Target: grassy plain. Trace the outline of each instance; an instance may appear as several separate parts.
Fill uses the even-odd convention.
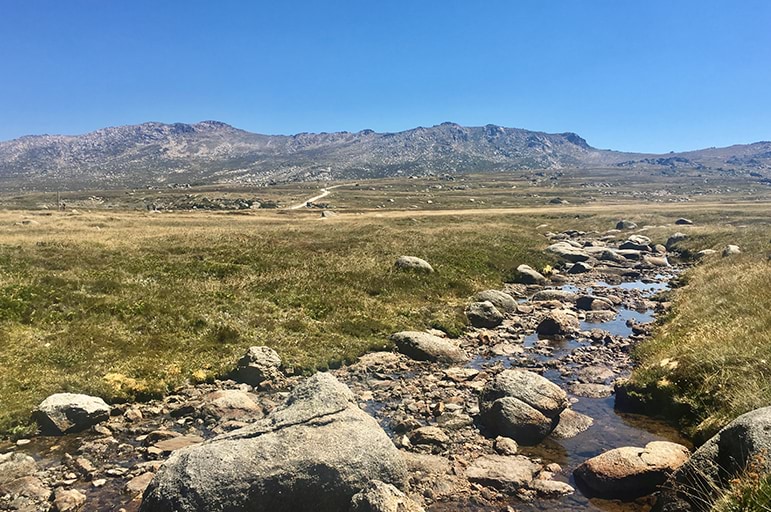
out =
[[[461,311],[469,296],[481,289],[500,286],[521,262],[537,267],[553,262],[541,250],[548,244],[543,231],[568,229],[607,230],[622,216],[651,227],[647,233],[661,243],[675,230],[688,231],[694,248],[718,247],[731,239],[748,253],[735,261],[756,269],[768,234],[769,191],[736,179],[685,188],[689,178],[634,175],[618,183],[602,174],[569,176],[560,174],[469,177],[451,181],[434,178],[387,180],[344,184],[326,199],[340,214],[322,221],[318,211],[255,210],[146,212],[149,194],[165,196],[165,202],[195,194],[229,198],[250,196],[291,204],[316,194],[317,184],[288,185],[254,191],[239,188],[65,193],[68,211],[51,211],[53,194],[5,194],[0,201],[0,258],[0,432],[24,432],[32,407],[50,393],[65,391],[93,393],[114,401],[158,396],[188,381],[205,380],[226,374],[248,345],[265,344],[275,348],[295,371],[308,371],[346,362],[369,350],[388,346],[387,336],[396,330],[435,327],[457,336],[466,324]],[[394,272],[392,263],[402,253],[426,258],[438,270],[434,275],[413,275]],[[643,376],[680,342],[660,342],[640,355]],[[678,312],[703,289],[687,286],[674,297]],[[679,216],[693,217],[697,225],[683,228],[672,225]],[[769,303],[768,288],[757,290],[753,305]],[[724,308],[724,320],[731,321],[742,308]],[[704,266],[704,273],[728,262],[718,258]],[[681,331],[662,341],[688,336],[686,327]],[[729,371],[743,371],[742,365],[728,365]],[[571,204],[551,204],[556,196]],[[699,283],[698,269],[688,282]]]

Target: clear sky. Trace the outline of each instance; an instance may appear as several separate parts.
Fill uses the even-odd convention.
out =
[[[282,133],[371,129],[393,131],[451,121],[466,125],[495,124],[553,132],[575,131],[596,147],[657,152],[771,140],[771,1],[599,0],[464,0],[239,1],[151,0],[0,0],[0,140],[41,133],[81,133],[107,126],[155,121],[182,122],[216,119],[257,133]]]

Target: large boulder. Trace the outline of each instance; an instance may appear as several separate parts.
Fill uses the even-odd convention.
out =
[[[509,294],[498,290],[490,289],[477,293],[474,297],[475,302],[482,302],[487,301],[492,303],[499,311],[509,313],[515,312],[517,307],[517,301]]]
[[[284,403],[269,416],[252,425],[214,438],[204,443],[175,451],[160,469],[144,493],[140,512],[288,512],[302,510],[333,512],[349,509],[352,497],[367,486],[370,481],[377,480],[402,488],[406,485],[407,469],[401,455],[375,420],[360,409],[352,392],[330,374],[318,373],[295,388]]]
[[[660,494],[654,510],[658,512],[692,512],[709,510],[709,505],[717,494],[730,486],[732,480],[742,473],[751,463],[756,470],[765,473],[771,472],[771,407],[764,407],[745,414],[738,417],[695,451],[688,462],[679,468],[671,477]]]
[[[428,333],[416,331],[402,331],[392,335],[391,339],[395,344],[398,351],[415,360],[449,363],[464,362],[468,360],[468,356],[464,351],[449,340]]]
[[[572,311],[566,310],[555,310],[548,313],[537,326],[535,331],[539,334],[547,336],[562,336],[571,334],[579,330],[580,323],[577,317]]]
[[[609,498],[630,498],[651,494],[677,469],[688,460],[690,452],[685,446],[665,441],[657,441],[646,444],[645,448],[633,447],[616,448],[589,459],[577,467],[574,472],[577,479],[594,495]]]
[[[101,398],[83,394],[59,393],[48,397],[39,405],[34,413],[35,418],[44,433],[55,434],[64,434],[81,431],[108,419],[110,415],[110,408]]]
[[[237,366],[232,376],[235,381],[245,383],[253,386],[257,386],[266,381],[273,381],[280,380],[283,376],[280,370],[282,362],[279,355],[272,349],[266,346],[251,346],[247,351],[243,357],[238,361]]]
[[[399,270],[412,271],[422,273],[433,273],[434,271],[433,267],[426,261],[420,258],[412,256],[400,256],[395,262],[394,267]]]
[[[469,305],[466,310],[465,313],[469,321],[474,327],[483,328],[492,328],[496,327],[502,323],[504,318],[503,314],[496,308],[492,302],[488,301],[481,302],[475,302]]]
[[[513,282],[528,285],[546,285],[547,279],[543,275],[528,265],[522,264],[517,267],[516,272],[513,278]]]
[[[568,405],[567,395],[561,388],[547,379],[533,372],[512,369],[501,372],[487,384],[480,397],[479,402],[482,421],[493,434],[509,437],[522,444],[530,445],[538,443],[551,433],[559,421],[559,415]]]

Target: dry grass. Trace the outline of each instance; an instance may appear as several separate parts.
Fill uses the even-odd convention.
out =
[[[674,310],[659,328],[654,339],[640,346],[636,354],[641,365],[633,376],[632,385],[644,400],[664,400],[673,405],[690,433],[700,439],[704,439],[742,413],[771,403],[771,310],[771,272],[768,218],[743,219],[740,227],[725,224],[698,227],[691,230],[689,239],[680,244],[680,248],[690,253],[706,248],[721,250],[727,243],[735,243],[742,248],[744,254],[723,258],[719,254],[709,257],[685,275],[684,285],[673,293]]]

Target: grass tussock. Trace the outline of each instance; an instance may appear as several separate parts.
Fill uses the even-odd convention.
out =
[[[731,481],[727,490],[723,490],[712,506],[711,512],[771,512],[771,475],[762,470],[763,464],[758,461],[753,461],[738,477]]]
[[[699,439],[705,439],[739,415],[762,406],[771,405],[771,331],[771,269],[767,221],[738,228],[728,226],[695,228],[678,248],[689,254],[708,247],[720,250],[730,242],[742,247],[743,254],[724,258],[718,254],[709,257],[685,274],[682,287],[674,291],[672,312],[660,325],[653,339],[639,346],[636,352],[640,365],[631,378],[632,388],[645,400],[664,401],[663,408],[675,410],[689,433]]]
[[[466,324],[462,311],[468,296],[481,289],[500,285],[520,262],[540,267],[550,261],[541,251],[547,240],[535,233],[536,222],[498,216],[373,219],[340,217],[322,222],[315,215],[135,214],[26,214],[7,212],[0,214],[0,375],[0,431],[23,430],[32,408],[50,393],[67,391],[97,394],[111,401],[151,398],[189,381],[203,381],[226,374],[247,346],[266,344],[278,351],[288,366],[304,371],[339,364],[370,350],[388,347],[387,336],[396,330],[435,327],[457,336]],[[402,253],[425,258],[436,268],[436,274],[420,275],[394,271],[393,262]],[[35,222],[16,223],[25,217]]]

